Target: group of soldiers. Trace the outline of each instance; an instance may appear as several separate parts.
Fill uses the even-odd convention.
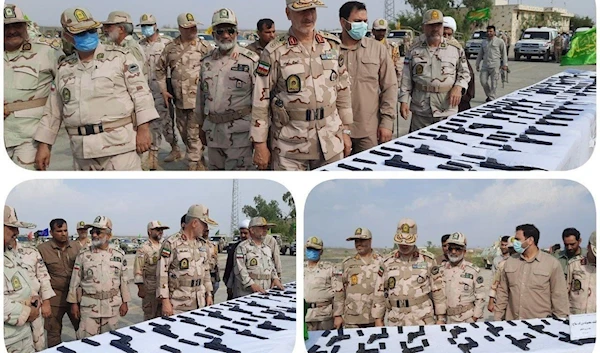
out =
[[[63,316],[67,314],[76,332],[77,340],[117,329],[119,318],[126,315],[131,297],[128,285],[127,260],[122,249],[111,244],[113,225],[109,217],[97,216],[92,223],[79,222],[77,226],[78,239],[70,241],[65,219],[53,219],[50,223],[51,239],[36,247],[31,244],[17,242],[18,228],[35,228],[34,224],[19,221],[13,207],[4,206],[4,308],[5,313],[4,338],[8,353],[30,353],[61,344]],[[147,226],[148,240],[138,249],[133,266],[134,282],[137,286],[145,320],[177,314],[211,305],[219,284],[218,249],[208,238],[209,228],[219,224],[209,217],[209,209],[203,205],[192,205],[181,219],[181,230],[163,240],[163,231],[170,228],[157,221],[150,221]],[[280,280],[282,271],[277,244],[267,232],[273,225],[260,216],[240,224],[240,231],[248,237],[235,244],[230,265],[224,276],[229,299],[267,290],[274,287],[283,288]]]
[[[457,112],[459,103],[466,97],[471,77],[464,51],[455,39],[443,37],[443,14],[437,9],[424,14],[424,34],[415,41],[403,61],[396,45],[385,41],[388,29],[386,20],[375,19],[372,31],[375,39],[367,38],[367,11],[364,3],[350,0],[340,8],[341,38],[315,29],[318,8],[326,6],[321,0],[286,0],[286,13],[291,22],[289,32],[276,38],[273,20],[264,19],[258,22],[258,41],[245,48],[237,44],[238,22],[232,9],[218,9],[212,16],[211,26],[216,48],[197,36],[199,24],[191,13],[181,13],[177,19],[180,35],[171,41],[160,35],[155,16],[142,13],[139,23],[144,37],[139,43],[132,37],[134,24],[130,15],[121,11],[112,11],[105,22],[98,22],[87,9],[78,7],[66,9],[60,17],[63,39],[74,46],[74,53],[66,58],[60,49],[28,38],[27,29],[28,20],[16,5],[4,5],[5,37],[5,94],[4,111],[6,148],[14,162],[25,168],[46,170],[50,164],[51,148],[56,142],[60,127],[64,125],[69,136],[75,170],[137,170],[158,168],[158,152],[163,136],[172,149],[165,162],[183,159],[184,153],[179,150],[174,124],[185,144],[189,170],[205,170],[204,145],[207,149],[208,170],[247,170],[251,169],[304,170],[313,169],[389,141],[392,137],[399,101],[402,118],[409,119],[412,113],[411,132]],[[98,32],[101,27],[108,44],[100,42]],[[168,114],[173,104],[175,113]]]
[[[371,248],[372,234],[367,228],[358,228],[346,241],[354,241],[357,253],[336,264],[321,260],[324,248],[323,241],[317,237],[308,238],[305,251],[304,280],[305,320],[308,330],[330,330],[336,328],[362,328],[378,326],[412,326],[459,323],[473,323],[483,318],[486,303],[489,312],[493,312],[494,320],[522,320],[554,316],[564,318],[571,314],[596,313],[596,238],[593,232],[586,252],[579,248],[581,240],[577,229],[569,228],[562,234],[566,251],[555,254],[560,260],[536,247],[541,233],[533,224],[518,225],[514,237],[504,236],[501,243],[501,256],[494,260],[494,278],[490,287],[486,289],[481,271],[477,266],[465,259],[467,251],[467,237],[459,232],[444,235],[441,240],[443,253],[437,260],[431,252],[417,248],[417,225],[413,219],[401,219],[393,239],[397,249],[386,256],[379,255]]]

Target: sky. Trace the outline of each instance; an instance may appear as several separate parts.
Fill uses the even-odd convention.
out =
[[[305,224],[305,239],[314,235],[322,238],[326,247],[354,247],[354,243],[345,241],[359,227],[369,228],[373,235],[373,248],[391,248],[397,225],[402,218],[411,218],[416,221],[418,229],[417,246],[426,246],[427,241],[432,241],[434,245],[439,246],[441,235],[459,231],[467,237],[469,247],[488,247],[502,235],[514,235],[516,225],[532,223],[541,231],[539,246],[546,248],[556,243],[562,243],[562,231],[569,227],[576,227],[582,234],[583,244],[587,245],[590,235],[595,229],[595,206],[591,195],[587,189],[579,184],[571,181],[535,180],[338,180],[321,183],[311,192],[306,203]]]
[[[237,15],[240,29],[254,29],[258,20],[262,18],[272,18],[279,29],[285,29],[290,26],[285,14],[285,0],[231,0],[218,2],[203,0],[146,1],[132,0],[128,1],[116,0],[93,1],[87,0],[75,2],[68,0],[53,0],[44,2],[44,6],[40,6],[40,0],[21,0],[16,2],[32,20],[43,26],[60,26],[60,14],[66,9],[76,5],[86,7],[98,21],[105,21],[109,12],[116,10],[127,11],[133,18],[133,22],[137,24],[142,13],[151,13],[156,16],[159,26],[168,25],[176,26],[176,18],[178,14],[185,12],[191,12],[197,20],[203,23],[205,29],[210,23],[212,15],[220,6],[226,6],[234,11]],[[510,5],[519,2],[525,5],[548,7],[552,4],[556,7],[566,8],[572,13],[590,16],[596,18],[595,4],[594,0],[510,0]],[[333,29],[340,28],[338,10],[345,0],[324,0],[327,8],[319,9],[317,27],[321,29]],[[370,0],[365,2],[369,13],[369,18],[371,22],[384,15],[384,0]],[[402,0],[395,0],[396,12],[400,12],[411,8]]]
[[[179,230],[180,217],[194,204],[203,204],[209,208],[209,216],[220,224],[209,232],[212,236],[220,228],[220,234],[230,234],[233,180],[90,180],[39,180],[27,181],[16,186],[8,196],[6,204],[16,209],[19,220],[37,224],[37,229],[46,229],[53,218],[62,218],[67,221],[70,234],[76,234],[76,223],[81,220],[91,223],[95,217],[101,215],[109,217],[112,221],[114,236],[147,236],[146,227],[151,220],[158,220],[172,229],[165,230],[165,235],[173,234]],[[281,197],[288,190],[276,182],[261,180],[239,180],[239,220],[246,218],[241,210],[244,205],[254,205],[253,197],[260,194],[266,201],[277,200],[283,213],[288,214],[289,208]],[[23,228],[20,233],[28,233]]]

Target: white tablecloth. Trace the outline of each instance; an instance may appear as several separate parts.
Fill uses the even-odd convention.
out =
[[[197,332],[222,339],[222,343],[231,349],[246,353],[282,352],[292,352],[295,340],[296,327],[296,296],[295,281],[285,285],[285,292],[269,290],[269,293],[284,293],[289,297],[252,295],[239,298],[198,310],[191,311],[205,316],[193,315],[190,311],[180,315],[192,318],[198,323],[207,326],[203,327],[183,323],[181,318],[176,315],[171,317],[177,320],[173,322],[159,318],[140,323],[133,326],[145,331],[145,333],[136,332],[129,326],[116,331],[131,337],[130,347],[140,353],[168,352],[159,347],[166,345],[178,349],[182,352],[215,352],[204,347],[204,343],[211,342],[209,338],[194,336]],[[123,353],[123,351],[111,346],[110,342],[120,338],[112,333],[106,333],[89,338],[94,341],[100,343],[100,346],[94,346],[78,341],[69,342],[60,345],[80,353]],[[171,332],[180,336],[176,339],[154,332],[150,323],[157,323],[161,325],[169,325]],[[242,331],[248,329],[253,334],[267,338],[262,339],[240,335],[231,330],[221,328],[222,324]],[[279,332],[256,327],[266,321],[270,321],[272,325],[284,329]],[[294,321],[274,319],[275,314],[263,312],[267,310],[276,311],[294,319]],[[233,305],[238,305],[242,309],[266,318],[257,318],[250,315],[230,310]],[[214,312],[220,311],[223,316],[230,317],[232,321],[228,321],[207,316],[208,311]],[[199,347],[180,342],[180,338],[199,343]],[[268,305],[269,309],[247,305],[253,301],[264,306]],[[207,327],[223,332],[222,336],[207,331]],[[53,347],[43,352],[58,352],[57,347]],[[249,318],[258,321],[254,322],[241,320],[241,318]],[[231,322],[238,321],[250,325],[245,326]]]
[[[506,336],[509,335],[518,340],[525,339],[532,340],[527,346],[530,352],[579,352],[583,353],[592,352],[594,347],[593,343],[578,345],[558,340],[564,336],[560,332],[569,333],[569,326],[561,321],[550,319],[545,319],[550,325],[544,323],[538,319],[521,321],[517,320],[513,322],[517,326],[512,326],[507,322],[491,322],[493,326],[503,328],[498,337],[487,331],[488,326],[482,322],[477,323],[478,329],[468,324],[452,324],[440,326],[434,325],[423,327],[425,335],[414,338],[412,342],[408,343],[409,334],[420,331],[418,326],[402,327],[402,333],[398,333],[398,327],[387,327],[386,330],[389,337],[375,340],[371,343],[367,343],[373,334],[382,334],[382,328],[353,329],[344,329],[342,334],[351,336],[349,338],[327,346],[333,337],[338,335],[338,331],[332,330],[327,337],[322,337],[323,331],[317,331],[309,332],[309,338],[306,342],[306,347],[309,353],[320,352],[332,352],[337,349],[341,352],[357,352],[361,343],[365,344],[365,349],[380,349],[380,352],[403,352],[403,343],[409,348],[421,346],[424,353],[455,352],[461,351],[458,345],[468,343],[467,336],[479,345],[471,349],[472,353],[483,352],[506,353],[521,352],[521,349],[514,345]],[[559,337],[554,337],[536,332],[528,327],[525,322],[535,325],[544,325],[543,331],[553,333]],[[468,331],[457,334],[453,345],[448,339],[453,337],[451,330],[458,326]],[[385,349],[381,349],[380,343],[385,343]],[[485,336],[491,337],[494,341],[488,341]],[[525,334],[531,335],[536,338],[528,338]],[[359,330],[363,335],[359,337]],[[441,331],[444,326],[446,331]]]
[[[387,166],[383,163],[396,155],[401,155],[404,161],[427,170],[440,170],[437,166],[448,163],[449,159],[414,153],[414,149],[424,145],[429,146],[431,150],[451,156],[452,161],[472,166],[470,170],[493,170],[479,166],[480,160],[461,156],[467,154],[496,159],[498,163],[510,166],[523,166],[534,167],[552,171],[574,169],[584,164],[592,154],[596,135],[596,88],[584,89],[595,82],[596,72],[567,70],[529,87],[516,91],[496,100],[460,113],[428,127],[401,137],[369,150],[330,164],[318,169],[329,171],[347,171],[339,164],[361,169],[368,168],[375,171],[404,171],[408,169]],[[529,111],[525,113],[501,109],[501,111],[515,113],[519,115],[494,113],[495,117],[507,118],[511,121],[484,118],[485,112],[510,101],[520,101],[524,99],[531,101],[542,102],[547,106],[526,102],[519,103],[533,108],[513,107]],[[515,138],[526,131],[531,125],[542,131],[561,134],[557,137],[528,134],[528,138],[551,142],[553,145],[544,145],[516,142]],[[539,119],[551,113],[554,117],[573,119],[572,121],[546,120],[550,122],[565,124],[569,126],[552,126],[535,124]],[[460,127],[452,124],[459,124],[467,130],[485,135],[481,137],[451,132],[435,131],[441,127],[456,129]],[[577,115],[567,115],[552,113],[553,109],[562,106],[583,111],[566,111]],[[482,141],[509,146],[518,152],[501,151],[499,147],[481,145]],[[509,142],[504,142],[486,139],[493,134],[497,134],[502,135],[508,132],[516,135],[505,135]],[[466,145],[437,140],[430,136],[422,134],[446,135],[448,139],[465,143]],[[500,126],[502,128],[469,128],[474,123]],[[560,93],[555,95],[538,93],[550,90]],[[372,151],[387,153],[387,156],[375,155]],[[398,143],[413,144],[413,148]],[[401,152],[385,150],[385,148],[392,148]],[[356,161],[356,159],[371,161],[371,163]]]

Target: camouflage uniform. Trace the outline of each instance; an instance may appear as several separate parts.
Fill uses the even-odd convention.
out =
[[[208,148],[209,170],[248,170],[253,168],[253,154],[252,143],[249,138],[252,108],[252,97],[255,78],[254,74],[259,58],[257,54],[236,44],[232,50],[225,56],[217,47],[211,53],[202,59],[196,102],[196,114],[199,124],[206,134],[206,143]],[[231,24],[237,27],[237,20],[233,11],[225,8],[213,14],[213,28],[220,24]]]
[[[555,39],[554,42],[554,53],[555,61],[558,63],[562,62],[561,61],[562,53],[564,44],[564,40],[563,36],[559,34]]]
[[[333,35],[315,31],[315,39],[312,48],[304,48],[290,29],[288,33],[270,42],[263,51],[257,70],[250,135],[253,142],[261,143],[271,139],[271,158],[274,170],[303,170],[314,169],[342,158],[344,147],[342,132],[342,125],[351,125],[353,121],[351,102],[350,81],[343,57],[340,53],[340,39]],[[271,93],[275,98],[271,100]]]
[[[306,307],[305,322],[309,331],[329,330],[333,328],[333,304],[336,291],[339,291],[342,286],[340,277],[342,273],[339,269],[329,262],[319,260],[317,264],[312,267],[307,260],[304,264],[304,298]],[[323,250],[323,241],[316,237],[310,237],[306,243],[306,247],[318,250]]]
[[[587,257],[583,258],[576,258],[571,260],[568,265],[567,284],[568,289],[571,314],[575,314],[596,313],[596,264],[588,261]],[[596,255],[596,237],[595,233],[591,237],[590,242],[594,256]]]
[[[155,244],[148,239],[137,251],[133,271],[135,284],[144,284],[146,294],[144,298],[142,298],[142,309],[144,313],[144,320],[149,320],[157,317],[161,315],[160,309],[161,304],[156,295],[157,283],[157,266],[161,244]]]
[[[27,321],[31,310],[40,310],[31,307],[31,297],[36,294],[32,287],[32,283],[26,269],[21,266],[22,262],[21,254],[17,252],[4,250],[4,343],[8,353],[34,352],[34,348],[31,327]]]
[[[161,55],[156,68],[156,78],[161,92],[167,92],[167,70],[171,70],[178,129],[181,136],[186,145],[190,170],[201,169],[202,144],[200,140],[200,127],[195,116],[197,89],[201,64],[201,60],[212,48],[209,43],[202,39],[197,39],[184,45],[179,36],[167,45]],[[192,14],[183,14],[191,16],[192,20],[185,23],[194,23]]]
[[[263,51],[264,51],[264,47],[261,45],[259,40],[256,40],[256,41],[246,46],[246,49],[250,50],[256,53],[259,57],[261,56]]]
[[[401,60],[401,57],[398,44],[394,42],[387,41],[385,37],[380,42],[385,45],[393,61],[398,81],[398,87],[400,87],[401,83],[403,64],[403,60]],[[388,21],[382,18],[375,20],[372,25],[373,30],[389,30]]]
[[[470,76],[464,51],[455,41],[447,41],[444,37],[439,47],[430,48],[424,36],[420,36],[408,51],[405,58],[400,91],[400,103],[409,103],[412,116],[410,130],[412,132],[433,124],[458,112],[458,106],[450,107],[449,93],[453,87],[457,86],[466,91],[468,87]],[[443,24],[443,14],[438,10],[431,10],[430,17],[424,16],[424,23],[427,20]]]
[[[207,244],[208,251],[207,258],[208,264],[208,268],[210,275],[213,288],[212,292],[213,298],[217,291],[220,284],[219,272],[218,263],[218,247],[213,242],[208,239],[205,239],[205,243]]]
[[[272,235],[268,234],[267,234],[263,242],[265,244],[271,249],[272,255],[272,260],[276,270],[279,278],[281,278],[282,273],[282,269],[280,253],[280,247],[276,239]]]
[[[271,248],[267,246],[264,242],[258,245],[250,238],[238,244],[236,251],[236,257],[233,270],[235,275],[233,293],[235,298],[253,293],[250,285],[257,284],[262,288],[266,290],[270,289],[274,280],[279,279],[278,275],[272,260]]]
[[[58,62],[65,56],[60,49],[56,50],[48,45],[39,43],[33,40],[26,40],[18,50],[11,52],[5,50],[4,57],[4,141],[9,157],[19,166],[33,170],[37,146],[33,138],[36,129],[43,112],[44,106],[50,93],[50,88],[57,71]],[[21,10],[10,4],[5,4],[4,11],[9,11],[9,17],[5,14],[4,25],[11,23],[28,22],[23,17]]]
[[[446,314],[446,299],[443,276],[435,262],[434,256],[428,252],[415,249],[408,259],[397,250],[384,259],[376,280],[374,302],[372,313],[373,318],[383,320],[387,312],[388,326],[405,326],[426,325],[435,324],[434,315],[442,316]],[[400,245],[415,245],[417,236],[417,226],[413,220],[405,219],[400,221],[397,232],[394,238],[394,242]]]

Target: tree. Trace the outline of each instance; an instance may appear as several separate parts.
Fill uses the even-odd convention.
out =
[[[441,11],[445,14],[448,9],[455,7],[455,0],[405,0],[405,3],[411,6],[411,7],[416,13],[422,17],[425,12],[430,9],[437,9]]]
[[[583,17],[581,16],[575,15],[570,21],[570,26],[571,30],[575,31],[577,28],[586,27],[594,27],[595,25],[594,21],[588,16]]]
[[[293,241],[295,238],[295,205],[294,208],[294,218],[284,219],[282,212],[277,201],[273,200],[268,202],[260,195],[258,195],[253,198],[255,206],[246,205],[242,207],[242,211],[248,218],[259,217],[264,217],[267,221],[276,224],[271,230],[273,234],[281,234],[283,239],[287,242]],[[288,202],[288,205],[293,204],[293,199],[289,192],[284,195],[283,196],[284,201]],[[288,193],[289,197],[285,197]]]
[[[290,208],[290,212],[286,218],[290,218],[295,220],[296,216],[296,213],[295,202],[290,192],[288,190],[283,196],[283,201],[287,203]]]

